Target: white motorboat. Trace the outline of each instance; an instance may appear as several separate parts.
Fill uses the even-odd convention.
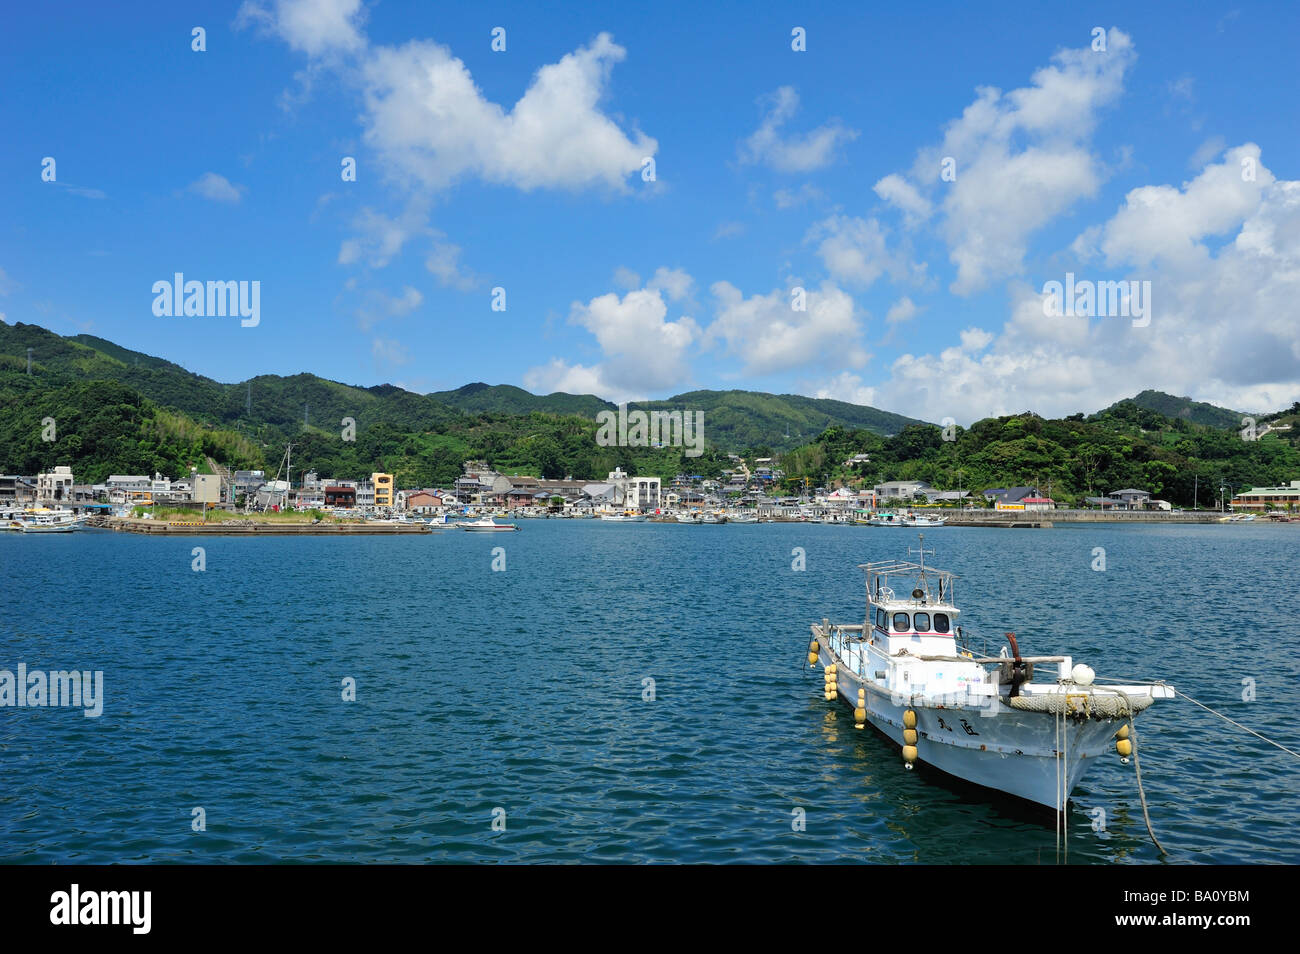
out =
[[[515,531],[519,528],[513,524],[498,524],[493,517],[489,515],[475,521],[465,521],[454,523],[455,527],[460,530],[474,532],[504,532]]]
[[[600,520],[608,522],[634,522],[638,523],[647,521],[647,515],[631,511],[625,511],[621,513],[600,513]]]
[[[874,515],[867,520],[868,525],[875,526],[893,526],[914,528],[940,527],[945,525],[946,518],[915,514],[912,510],[901,513],[887,512],[881,512]]]
[[[909,514],[905,518],[905,525],[910,527],[919,528],[942,527],[946,522],[946,518],[926,515]]]
[[[923,540],[919,562],[864,563],[867,583],[866,621],[860,624],[813,623],[808,659],[810,667],[823,660],[826,701],[842,699],[853,708],[856,728],[869,724],[901,748],[906,767],[921,761],[954,777],[1062,811],[1075,784],[1096,760],[1112,752],[1126,763],[1135,743],[1132,720],[1156,700],[1173,698],[1175,689],[1165,684],[1101,684],[1087,665],[1075,665],[1070,656],[1023,656],[1012,632],[998,657],[979,657],[971,651],[958,623],[959,612],[954,601],[954,574],[926,567]]]
[[[759,521],[758,515],[753,512],[739,512],[728,515],[728,522],[739,524],[757,524]]]

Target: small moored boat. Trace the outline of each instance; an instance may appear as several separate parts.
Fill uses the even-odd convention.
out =
[[[519,528],[513,524],[497,524],[492,516],[486,516],[476,521],[464,521],[453,524],[457,529],[472,532],[502,532],[515,531]]]
[[[1101,684],[1087,665],[1075,665],[1070,656],[1023,656],[1012,632],[998,657],[976,657],[963,634],[954,597],[954,574],[926,566],[923,539],[919,562],[886,561],[864,564],[868,600],[863,624],[813,624],[808,660],[811,667],[824,658],[825,700],[844,699],[853,709],[857,729],[870,725],[900,747],[907,768],[920,761],[960,779],[1061,811],[1082,774],[1099,758],[1113,751],[1126,763],[1134,748],[1133,719],[1157,700],[1173,698],[1174,688],[1165,684]]]

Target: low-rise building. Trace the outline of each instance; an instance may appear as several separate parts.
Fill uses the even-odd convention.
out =
[[[955,505],[960,506],[965,504],[971,497],[970,491],[929,491],[925,494],[931,503],[943,505]]]
[[[238,470],[234,472],[233,479],[234,492],[238,495],[246,495],[255,493],[266,481],[265,472],[261,470]]]
[[[41,502],[63,502],[70,499],[74,480],[71,467],[60,465],[48,472],[37,475],[36,488],[37,499]]]
[[[194,503],[200,503],[214,505],[222,503],[222,480],[218,475],[206,474],[195,474],[192,478],[192,492],[191,497]]]
[[[981,493],[985,500],[994,504],[995,508],[1002,509],[1007,509],[1007,505],[1016,504],[1021,504],[1026,497],[1038,497],[1040,494],[1037,487],[1018,486],[1006,488],[1001,487],[984,489]]]
[[[608,482],[616,487],[622,504],[629,509],[656,509],[660,508],[661,480],[657,477],[633,477],[618,468],[608,474]]]
[[[341,484],[327,485],[323,488],[325,506],[347,509],[354,509],[357,505],[357,491],[355,486]]]
[[[370,483],[373,489],[373,506],[378,507],[391,508],[395,505],[394,490],[394,478],[392,474],[376,472],[371,474]]]
[[[36,494],[36,478],[17,475],[0,475],[0,504],[11,506],[35,500]]]
[[[917,495],[930,488],[930,484],[925,481],[890,481],[876,485],[873,489],[876,497],[881,500],[897,499],[910,501]]]
[[[1269,487],[1253,487],[1238,494],[1232,498],[1231,505],[1235,510],[1252,511],[1285,510],[1300,508],[1300,480],[1295,480],[1285,486]]]

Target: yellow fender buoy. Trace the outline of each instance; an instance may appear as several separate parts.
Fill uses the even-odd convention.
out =
[[[1130,732],[1130,727],[1127,723],[1122,726],[1115,735],[1116,738],[1120,740],[1125,740],[1129,738]]]
[[[855,728],[860,730],[864,728],[866,719],[865,702],[865,689],[859,687],[857,699],[857,704],[854,711],[855,724]]]
[[[918,739],[918,732],[914,729],[904,729],[903,734],[904,743],[909,746],[916,746]]]
[[[902,751],[903,756],[906,768],[910,770],[918,756],[918,751],[916,745],[904,745]]]
[[[1126,760],[1132,754],[1132,742],[1127,739],[1119,739],[1116,744],[1116,750],[1119,755]]]
[[[917,724],[917,717],[915,711],[908,708],[903,715],[903,723],[905,728],[912,729],[916,728]]]

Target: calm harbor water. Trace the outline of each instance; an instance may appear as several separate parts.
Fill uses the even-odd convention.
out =
[[[880,862],[1053,864],[1055,836],[1051,821],[912,771],[879,736],[853,728],[851,711],[821,698],[821,674],[802,665],[812,620],[861,621],[864,603],[860,562],[906,556],[917,535],[896,529],[811,525],[693,526],[528,520],[516,534],[373,538],[158,538],[102,532],[0,536],[0,668],[103,670],[105,703],[100,719],[69,709],[0,708],[0,862]],[[1107,677],[1160,677],[1289,747],[1300,749],[1295,526],[1127,526],[1094,524],[1035,531],[943,527],[926,534],[935,564],[955,572],[965,631],[994,650],[1012,629],[1026,654],[1069,653]],[[1157,704],[1139,720],[1143,774],[1153,824],[1173,863],[1300,862],[1300,763],[1181,700]],[[1076,790],[1070,820],[1071,862],[1160,862],[1143,825],[1133,772],[1116,758],[1100,759]],[[192,571],[192,547],[206,548],[206,571]],[[341,700],[343,678],[356,679],[356,702]],[[191,831],[193,808],[205,810],[207,831]],[[806,572],[791,571],[794,547],[806,551]],[[506,571],[492,571],[493,547],[505,548]],[[792,809],[806,810],[806,831],[792,831]],[[1105,548],[1107,570],[1093,572],[1094,547]],[[1242,701],[1243,679],[1254,679],[1256,701]],[[494,809],[505,810],[505,831],[493,831]]]

